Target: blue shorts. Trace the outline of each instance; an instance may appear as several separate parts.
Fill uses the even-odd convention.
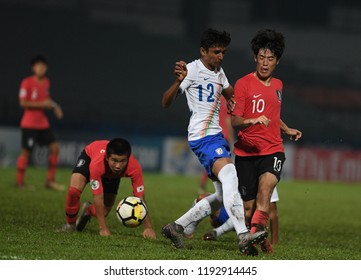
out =
[[[213,176],[212,171],[212,167],[215,161],[220,158],[230,158],[231,156],[230,152],[230,148],[227,142],[224,138],[222,133],[217,133],[219,134],[206,136],[198,140],[189,141],[189,145],[190,147],[206,170],[209,176]]]

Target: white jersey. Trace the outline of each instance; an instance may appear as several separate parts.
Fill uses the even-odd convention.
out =
[[[186,94],[188,106],[191,113],[188,129],[188,140],[191,141],[200,139],[208,135],[214,135],[222,131],[219,122],[220,101],[221,93],[224,89],[229,87],[229,82],[222,68],[212,71],[206,68],[203,64],[200,59],[199,59],[187,64],[188,74],[182,82],[179,89],[180,93],[184,93]]]

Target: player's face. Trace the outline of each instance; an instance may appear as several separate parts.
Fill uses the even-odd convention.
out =
[[[105,159],[109,162],[108,163],[109,167],[112,172],[116,174],[122,174],[125,170],[127,166],[128,162],[128,156],[126,155],[121,155],[111,154],[110,156]]]
[[[201,47],[201,53],[202,61],[207,68],[211,70],[213,70],[220,67],[224,58],[226,51],[226,47],[224,46],[213,46],[208,49],[208,51]]]
[[[34,64],[32,68],[33,72],[36,77],[41,78],[45,77],[45,75],[47,71],[47,66],[46,64],[42,62],[37,62],[39,63]]]
[[[258,54],[255,58],[256,66],[256,72],[257,76],[259,79],[264,81],[270,78],[277,65],[279,61],[275,55],[268,49],[261,49]]]

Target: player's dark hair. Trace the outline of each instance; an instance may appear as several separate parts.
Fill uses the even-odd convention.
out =
[[[252,39],[251,44],[251,48],[254,53],[255,56],[257,56],[259,52],[259,50],[264,49],[268,49],[279,59],[281,58],[285,48],[285,39],[282,33],[277,32],[274,30],[268,29],[264,29],[266,30],[262,30],[258,31],[257,35]]]
[[[200,46],[204,48],[207,52],[210,47],[219,46],[223,46],[225,47],[229,45],[231,41],[231,38],[229,33],[225,31],[222,32],[209,28],[207,30],[202,33],[201,39]]]
[[[47,59],[45,56],[41,55],[38,55],[33,58],[32,59],[30,63],[31,66],[33,66],[38,63],[42,63],[46,65],[48,64]]]
[[[131,148],[130,143],[126,140],[122,138],[115,138],[108,142],[108,143],[106,147],[106,154],[108,157],[113,154],[120,155],[126,155],[129,157],[131,153]]]

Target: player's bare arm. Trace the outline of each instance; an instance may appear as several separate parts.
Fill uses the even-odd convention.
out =
[[[169,107],[172,104],[176,97],[178,92],[179,87],[181,83],[187,75],[188,71],[187,72],[186,62],[182,61],[178,61],[175,65],[174,72],[176,78],[174,82],[169,88],[163,95],[162,102],[162,107],[165,108]]]
[[[252,125],[265,125],[267,128],[271,120],[266,117],[266,116],[263,115],[256,118],[251,118],[247,119],[239,116],[232,116],[232,127],[235,129],[244,129]]]
[[[53,109],[53,104],[51,99],[49,99],[42,101],[31,101],[24,99],[20,99],[20,107],[24,108],[25,109]]]
[[[152,226],[151,220],[150,218],[149,211],[144,221],[144,226],[143,237],[146,238],[152,239],[156,239],[156,234]],[[139,198],[146,204],[145,198],[144,195],[140,197]]]
[[[99,226],[99,234],[102,236],[109,236],[110,234],[110,232],[108,228],[107,227],[105,219],[105,215],[104,198],[103,194],[98,194],[100,195],[94,195],[94,204],[96,212],[96,214]]]
[[[297,141],[302,137],[302,132],[298,130],[293,128],[289,128],[281,119],[280,121],[280,125],[281,131],[285,134],[289,135],[290,136],[290,140]]]
[[[234,90],[232,86],[231,85],[225,89],[223,89],[222,94],[224,96],[227,101],[227,105],[228,113],[234,112],[233,111],[236,103],[234,97]]]

